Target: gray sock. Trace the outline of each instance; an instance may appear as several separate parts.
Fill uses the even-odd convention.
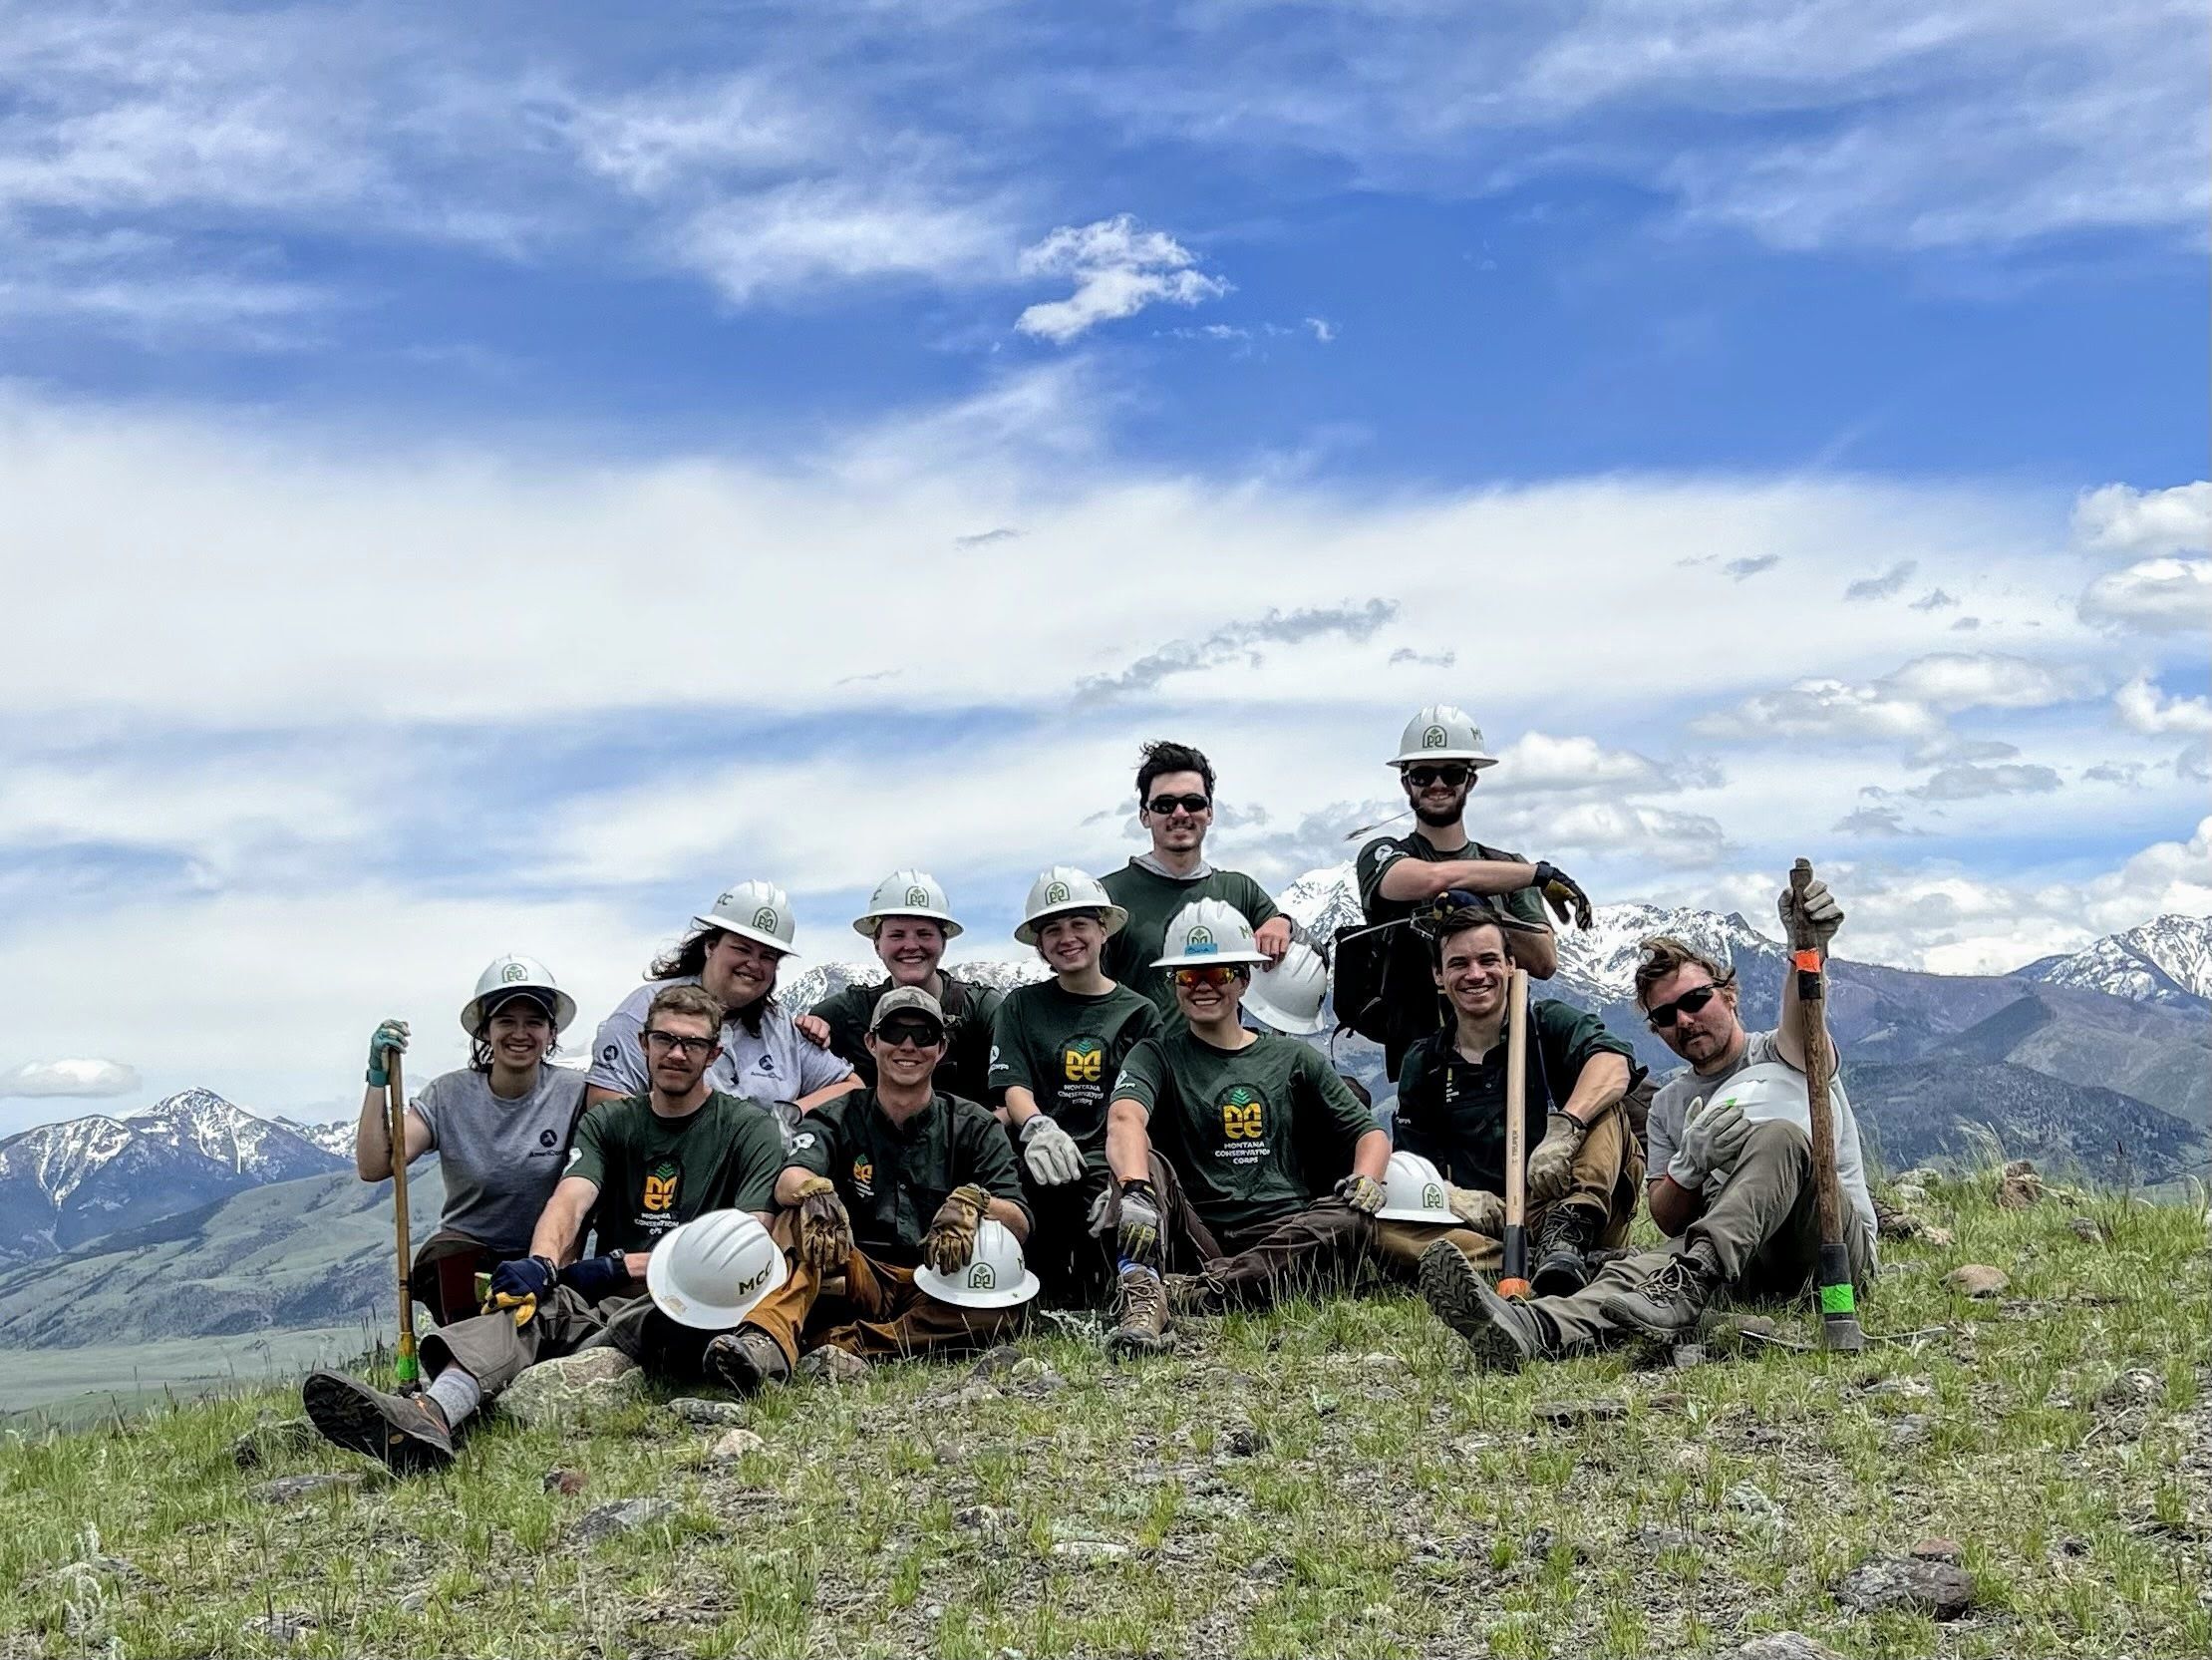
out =
[[[442,1410],[449,1428],[457,1428],[479,1407],[482,1399],[482,1391],[476,1380],[459,1365],[450,1365],[439,1373],[425,1392]]]

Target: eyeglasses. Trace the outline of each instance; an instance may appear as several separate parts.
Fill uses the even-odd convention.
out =
[[[1190,989],[1203,986],[1219,988],[1242,981],[1246,975],[1246,969],[1236,965],[1211,965],[1179,968],[1172,971],[1172,983],[1180,989]]]
[[[1178,810],[1193,816],[1208,811],[1211,802],[1207,796],[1195,794],[1163,795],[1155,797],[1145,804],[1148,811],[1155,815],[1166,816]]]
[[[1465,783],[1472,769],[1462,763],[1437,766],[1412,766],[1406,769],[1406,777],[1417,788],[1425,788],[1439,782],[1448,787],[1456,787]]]
[[[1669,1002],[1654,1007],[1647,1012],[1647,1022],[1654,1031],[1669,1030],[1675,1025],[1680,1014],[1695,1014],[1704,1008],[1724,987],[1727,982],[1718,982],[1693,988]]]
[[[713,1036],[685,1036],[657,1029],[649,1029],[643,1033],[643,1040],[647,1048],[658,1053],[680,1053],[687,1057],[707,1055],[717,1046],[717,1039]]]
[[[920,1023],[892,1022],[877,1028],[877,1039],[887,1047],[896,1048],[904,1047],[925,1048],[933,1046],[942,1040],[942,1029]]]

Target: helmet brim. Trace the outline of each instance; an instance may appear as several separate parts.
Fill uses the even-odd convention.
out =
[[[883,921],[893,917],[911,917],[935,921],[939,924],[947,941],[964,932],[962,924],[946,913],[925,908],[899,907],[865,912],[851,923],[856,932],[871,940],[875,938]]]
[[[1400,769],[1426,762],[1456,762],[1466,764],[1477,771],[1497,764],[1497,758],[1472,750],[1426,750],[1405,753],[1393,758],[1387,765]]]
[[[759,1294],[738,1305],[709,1305],[684,1296],[668,1284],[674,1254],[665,1248],[674,1236],[673,1229],[647,1259],[646,1285],[657,1309],[679,1325],[702,1330],[727,1330],[738,1326],[759,1303],[789,1280],[789,1263],[781,1249],[775,1252],[770,1280]]]
[[[1080,901],[1071,901],[1063,904],[1048,906],[1024,918],[1017,926],[1014,937],[1021,943],[1033,947],[1037,946],[1039,925],[1055,916],[1077,911],[1089,911],[1101,915],[1106,937],[1110,938],[1121,930],[1129,918],[1126,909],[1118,905]]]
[[[1005,1308],[1026,1302],[1037,1295],[1042,1285],[1036,1274],[1025,1266],[1020,1280],[1013,1287],[987,1292],[971,1291],[926,1265],[914,1271],[915,1286],[937,1300],[952,1306],[983,1308]]]
[[[1410,1207],[1393,1207],[1387,1205],[1376,1213],[1377,1219],[1450,1226],[1462,1228],[1467,1225],[1447,1209],[1443,1210]]]
[[[695,915],[692,921],[702,929],[739,935],[769,947],[787,956],[797,956],[793,944],[764,930],[710,915]]]
[[[1261,977],[1255,976],[1240,1004],[1241,1009],[1276,1030],[1293,1035],[1308,1036],[1320,1033],[1329,1023],[1326,1009],[1318,1011],[1309,1019],[1295,1017],[1281,1010],[1261,994]]]
[[[1149,966],[1155,969],[1169,969],[1218,965],[1223,966],[1257,966],[1266,964],[1268,960],[1265,955],[1255,950],[1251,952],[1232,951],[1173,955],[1154,960]]]
[[[551,1015],[556,1034],[563,1033],[574,1020],[578,1011],[573,999],[557,988],[517,984],[501,987],[469,1001],[461,1012],[461,1023],[465,1032],[474,1040],[489,1016],[507,1001],[517,996],[528,996],[538,1000],[550,997],[553,1003]]]

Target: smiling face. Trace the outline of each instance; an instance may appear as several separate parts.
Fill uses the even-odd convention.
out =
[[[1159,774],[1154,778],[1139,812],[1140,822],[1150,834],[1154,853],[1185,853],[1200,847],[1213,817],[1208,786],[1202,774],[1190,771]]]
[[[555,1036],[552,1022],[540,1005],[530,998],[515,995],[499,1006],[489,1019],[482,1036],[496,1064],[517,1072],[536,1066],[550,1050]]]
[[[708,949],[701,973],[701,986],[734,1013],[759,1001],[774,991],[779,963],[785,953],[733,932],[720,932]]]
[[[868,1049],[877,1064],[879,1082],[904,1090],[926,1086],[945,1050],[945,1034],[942,1025],[913,1013],[902,1012],[892,1016],[865,1037]]]
[[[1477,776],[1464,762],[1425,762],[1400,767],[1402,787],[1417,817],[1422,824],[1440,828],[1458,823]]]
[[[689,1095],[699,1084],[719,1051],[719,1037],[707,1016],[665,1009],[651,1015],[641,1039],[654,1089],[667,1098],[680,1099]]]
[[[1086,971],[1098,963],[1107,936],[1104,923],[1095,911],[1071,911],[1049,917],[1037,926],[1038,951],[1055,974],[1071,974]]]
[[[1652,1027],[1669,1048],[1694,1068],[1702,1071],[1723,1061],[1744,1041],[1738,1011],[1738,989],[1732,981],[1703,999],[1702,1006],[1692,1011],[1680,1001],[1686,997],[1699,1002],[1698,993],[1716,985],[1712,972],[1702,964],[1691,963],[1652,985],[1646,992],[1643,1005],[1648,1019],[1656,1013],[1669,1023]]]
[[[1242,965],[1224,965],[1216,967],[1182,968],[1170,972],[1179,1011],[1193,1024],[1213,1024],[1226,1018],[1233,1020],[1249,983],[1249,969]]]
[[[1456,1013],[1473,1020],[1485,1020],[1499,1013],[1504,1005],[1511,967],[1502,929],[1494,924],[1482,924],[1453,933],[1442,941],[1440,964],[1432,969],[1433,979]]]
[[[941,925],[933,919],[909,916],[891,916],[880,919],[875,936],[875,952],[888,971],[891,983],[898,986],[926,985],[936,972],[947,942]]]

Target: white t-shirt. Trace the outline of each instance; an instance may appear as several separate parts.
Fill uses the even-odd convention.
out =
[[[711,1088],[767,1106],[783,1128],[787,1145],[801,1116],[792,1103],[798,1098],[839,1083],[853,1075],[847,1062],[801,1037],[789,1014],[777,1008],[765,1013],[760,1036],[754,1037],[737,1018],[726,1022],[720,1034],[721,1051],[706,1074]],[[670,985],[699,984],[697,977],[644,983],[601,1022],[595,1034],[589,1084],[629,1095],[644,1094],[651,1086],[640,1034],[654,996]]]
[[[1722,1093],[1729,1081],[1750,1066],[1775,1064],[1802,1080],[1802,1073],[1781,1058],[1775,1032],[1747,1032],[1744,1048],[1733,1065],[1707,1076],[1686,1068],[1671,1077],[1655,1094],[1648,1119],[1649,1170],[1662,1173],[1681,1144],[1692,1102]],[[1836,1153],[1839,1190],[1854,1213],[1863,1232],[1869,1262],[1875,1258],[1876,1220],[1866,1181],[1859,1132],[1840,1077],[1831,1078],[1828,1094]],[[1746,1117],[1761,1121],[1784,1116],[1809,1135],[1809,1095],[1800,1088],[1791,1103],[1768,1103],[1746,1113]],[[1717,1198],[1728,1177],[1716,1174],[1709,1177],[1703,1193],[1709,1205]]]

